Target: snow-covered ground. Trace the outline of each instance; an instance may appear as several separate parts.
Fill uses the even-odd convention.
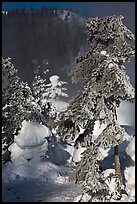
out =
[[[10,146],[11,156],[12,163],[8,163],[2,166],[2,198],[3,202],[34,202],[38,201],[43,202],[75,202],[81,193],[81,187],[75,184],[75,170],[71,166],[69,162],[71,161],[73,155],[73,161],[80,159],[82,150],[79,146],[79,151],[75,152],[74,149],[73,144],[71,145],[57,137],[51,135],[51,131],[46,126],[31,122],[24,121],[22,128],[16,138],[14,143]],[[116,202],[135,202],[135,145],[134,128],[127,125],[121,126],[126,130],[130,138],[119,146],[122,173],[124,184],[124,189],[121,200]],[[113,153],[113,149],[109,149],[106,153],[101,150],[102,155],[107,156],[102,162],[104,166],[104,173],[107,177],[109,174],[114,172]],[[96,138],[100,133],[105,126],[100,127],[97,120],[94,129],[94,137]],[[114,188],[114,183],[113,179],[108,183],[112,192]],[[117,201],[111,199],[111,202]]]
[[[9,167],[5,166],[5,169],[3,169],[4,173],[9,180],[3,179],[2,191],[3,193],[3,202],[34,202],[38,201],[45,202],[52,202],[50,201],[59,202],[66,202],[73,201],[74,198],[79,194],[80,194],[80,187],[78,187],[74,182],[74,180],[69,180],[75,176],[71,174],[71,170],[69,167],[61,166],[54,165],[53,163],[45,161],[46,162],[40,162],[36,161],[36,162],[27,162],[21,165],[19,169],[17,166],[10,166],[14,164],[9,165]]]
[[[19,202],[44,201],[46,202],[51,201],[55,201],[68,202],[73,200],[80,191],[80,187],[74,183],[74,173],[69,165],[67,165],[70,157],[70,153],[64,149],[70,149],[64,142],[58,141],[53,137],[48,138],[51,134],[49,129],[45,126],[32,122],[24,121],[22,128],[17,137],[15,138],[15,142],[10,146],[11,156],[12,163],[8,163],[3,166],[2,172],[3,180],[2,188],[3,202]]]

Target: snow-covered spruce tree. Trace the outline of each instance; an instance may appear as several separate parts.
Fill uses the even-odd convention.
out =
[[[100,168],[100,164],[101,158],[99,149],[101,148],[105,149],[112,146],[114,147],[116,167],[116,197],[118,198],[121,191],[121,184],[120,165],[118,155],[118,146],[126,137],[126,132],[117,123],[116,109],[122,100],[133,101],[135,96],[134,87],[130,84],[130,80],[125,71],[124,62],[129,61],[131,57],[136,53],[133,45],[129,44],[130,40],[134,40],[134,36],[130,30],[122,23],[122,16],[110,16],[103,18],[91,18],[87,23],[87,28],[89,36],[88,40],[90,45],[89,51],[85,55],[78,58],[76,62],[81,64],[78,69],[73,72],[73,82],[81,82],[82,88],[78,96],[75,97],[69,107],[65,115],[64,120],[71,121],[73,125],[64,127],[60,130],[60,134],[65,134],[68,139],[70,136],[70,129],[74,140],[76,132],[78,126],[82,125],[85,130],[80,139],[87,148],[84,152],[81,160],[78,164],[77,169],[76,181],[83,186],[83,194],[88,195],[87,201],[91,202],[94,201],[105,201],[111,197],[108,196],[109,190],[102,172]],[[93,135],[92,133],[94,122],[99,120],[100,124],[105,124],[105,128],[96,139],[92,139]],[[83,201],[83,195],[80,200]],[[77,140],[79,140],[78,136]]]
[[[40,70],[40,66],[38,66],[34,68],[34,79],[32,85],[32,92],[34,97],[36,101],[39,106],[40,109],[41,107],[41,112],[46,118],[46,115],[48,111],[48,110],[46,112],[46,109],[48,109],[48,104],[46,103],[47,102],[43,103],[44,95],[46,88],[46,83],[45,85],[46,79],[43,79],[39,73],[40,72],[39,68]],[[44,72],[45,75],[49,70],[47,68]]]
[[[68,96],[64,91],[68,89],[62,86],[68,82],[61,81],[59,80],[59,76],[55,75],[54,75],[49,78],[49,79],[51,83],[47,84],[46,85],[46,89],[44,94],[42,95],[44,96],[42,100],[43,104],[45,103],[48,104],[49,110],[49,119],[50,121],[52,117],[53,120],[60,120],[62,116],[62,112],[65,110],[68,105],[69,104],[63,101],[62,102],[62,97],[68,97]]]
[[[10,58],[2,58],[2,77],[3,81],[2,94],[2,135],[3,161],[6,162],[10,160],[10,153],[8,149],[8,148],[14,141],[14,136],[18,134],[18,132],[21,128],[23,120],[29,120],[38,122],[45,123],[45,120],[36,107],[36,104],[34,98],[33,98],[31,90],[27,83],[21,82],[20,78],[17,75],[17,70],[15,69],[13,64],[11,63]]]
[[[24,116],[20,115],[19,109],[20,91],[20,85],[19,87],[20,80],[18,76],[17,75],[17,71],[14,67],[12,63],[10,62],[10,58],[4,59],[3,57],[2,59],[2,77],[3,81],[2,94],[2,133],[3,155],[3,159],[5,162],[9,160],[10,158],[10,153],[8,149],[8,148],[14,140],[14,135],[18,132],[19,128],[19,123],[20,125],[22,120],[23,122],[23,117]]]
[[[46,66],[47,66],[48,62],[44,62],[46,63],[42,62],[44,63],[44,68],[41,64],[41,66],[37,64],[38,62],[36,63],[35,61],[36,66],[35,64],[34,71],[34,79],[32,83],[32,92],[34,97],[36,101],[40,106],[42,110],[42,111],[46,108],[44,107],[45,103],[43,106],[42,102],[43,98],[43,94],[45,93],[46,87],[46,83],[45,85],[46,79],[43,79],[41,75],[41,74],[45,74],[50,71],[49,70]]]
[[[23,99],[24,97],[24,103],[22,103],[21,107],[20,105],[21,114],[25,115],[24,116],[24,119],[28,121],[36,122],[41,124],[46,125],[47,122],[41,111],[41,109],[39,105],[36,101],[34,97],[33,96],[31,88],[28,86],[27,82],[21,82],[21,93]]]

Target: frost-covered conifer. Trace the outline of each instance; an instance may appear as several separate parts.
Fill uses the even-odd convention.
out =
[[[46,120],[41,111],[41,108],[33,96],[31,88],[30,88],[26,82],[21,82],[21,90],[22,100],[24,97],[24,102],[20,107],[21,112],[24,116],[25,120],[30,121],[36,122],[42,124],[44,124],[45,125],[47,121]]]
[[[6,59],[2,58],[2,77],[3,81],[2,94],[2,129],[3,157],[3,161],[6,162],[10,159],[10,153],[8,149],[8,148],[14,141],[14,136],[18,134],[18,132],[21,128],[23,120],[35,121],[41,123],[45,124],[45,120],[36,106],[36,103],[33,96],[30,88],[27,83],[21,82],[20,78],[17,75],[17,70],[15,69],[13,64],[11,63],[10,58],[6,58]]]
[[[2,133],[3,153],[3,160],[5,160],[5,161],[9,159],[10,153],[8,150],[8,148],[14,140],[14,136],[18,131],[22,120],[23,122],[23,115],[20,115],[19,107],[20,99],[21,101],[20,94],[20,80],[18,76],[17,75],[17,71],[14,67],[12,63],[10,62],[10,58],[4,59],[3,57],[2,59],[2,77],[3,81],[2,94]]]
[[[45,114],[47,106],[47,103],[43,103],[44,95],[44,94],[46,90],[46,83],[45,85],[46,79],[43,79],[39,73],[39,70],[37,66],[34,70],[34,79],[32,85],[32,92],[37,104],[40,106],[38,107],[42,109],[41,110],[42,114]],[[47,68],[44,72],[45,75],[49,70]]]
[[[68,90],[62,86],[68,82],[61,81],[59,80],[59,76],[55,75],[54,75],[49,78],[49,79],[51,83],[47,84],[46,85],[46,90],[44,94],[44,99],[42,100],[43,104],[46,103],[49,105],[49,116],[55,119],[59,119],[60,116],[61,118],[61,112],[65,110],[68,105],[68,103],[62,101],[62,97],[68,97],[68,95],[63,91]]]
[[[36,75],[34,78],[33,85],[33,95],[35,96],[36,100],[36,102],[40,103],[41,97],[42,97],[42,93],[44,93],[45,89],[45,83],[46,79],[42,79],[40,75]]]
[[[68,121],[74,125],[63,127],[59,132],[66,137],[74,139],[77,133],[77,127],[82,125],[85,130],[83,134],[79,135],[83,137],[77,137],[77,141],[82,141],[82,145],[87,147],[80,162],[78,163],[77,170],[76,181],[83,186],[83,195],[88,194],[88,201],[107,201],[109,198],[109,190],[100,168],[100,163],[101,159],[100,154],[100,148],[106,149],[107,148],[113,146],[115,150],[115,155],[118,156],[118,146],[122,141],[126,139],[126,133],[117,123],[116,109],[122,100],[133,101],[135,96],[134,87],[132,86],[125,70],[124,63],[130,60],[130,57],[134,56],[135,52],[134,45],[129,44],[130,40],[134,40],[134,35],[122,22],[122,16],[108,16],[110,17],[88,19],[87,28],[89,36],[88,42],[89,40],[90,47],[86,54],[76,59],[80,66],[72,74],[72,78],[74,82],[81,82],[82,88],[78,95],[74,98],[65,115],[64,120]],[[95,140],[93,138],[93,127],[96,120],[105,125],[104,129]],[[119,170],[120,170],[119,162],[117,157],[116,172],[117,181],[116,196],[117,198],[121,190],[121,178]],[[70,130],[72,130],[71,134],[70,136]]]

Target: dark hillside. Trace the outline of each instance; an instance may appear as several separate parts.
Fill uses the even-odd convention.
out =
[[[7,15],[2,14],[2,53],[3,57],[11,57],[14,64],[17,69],[18,69],[18,73],[22,80],[27,81],[31,85],[33,78],[33,71],[35,66],[39,65],[41,73],[46,66],[46,60],[49,62],[48,67],[50,71],[48,75],[58,74],[62,80],[66,80],[70,82],[70,77],[68,77],[68,74],[72,68],[76,66],[75,62],[75,58],[79,52],[85,51],[87,44],[87,37],[85,31],[85,27],[86,17],[82,16],[78,14],[67,11],[48,9],[44,9],[40,10],[33,10],[29,11],[23,10],[16,10],[8,11]],[[71,90],[69,90],[72,95]]]

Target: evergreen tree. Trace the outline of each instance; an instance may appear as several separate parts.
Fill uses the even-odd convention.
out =
[[[44,94],[46,90],[46,83],[45,85],[46,79],[43,79],[41,76],[42,72],[40,75],[39,71],[40,73],[40,66],[36,66],[34,69],[34,79],[32,85],[32,92],[37,104],[38,104],[39,108],[41,112],[45,117],[45,119],[48,113],[48,105],[46,101],[44,102],[43,103],[44,99]],[[44,74],[45,74],[49,71],[47,68],[45,71],[44,69]],[[49,64],[47,63],[49,62],[45,62],[45,65]]]
[[[21,129],[23,120],[35,121],[41,123],[45,124],[46,123],[44,118],[37,108],[36,105],[34,98],[32,95],[32,92],[30,88],[27,83],[21,82],[20,78],[17,75],[17,71],[14,67],[9,58],[6,59],[2,58],[2,77],[3,81],[2,94],[2,135],[3,161],[6,162],[10,160],[10,153],[8,149],[8,148],[14,141],[14,136],[18,134],[19,130]]]
[[[2,77],[3,81],[2,96],[2,126],[3,130],[2,134],[3,152],[3,160],[8,160],[10,155],[8,148],[14,140],[14,135],[17,134],[18,131],[20,127],[21,121],[23,121],[23,116],[21,116],[19,111],[20,91],[20,80],[18,76],[17,75],[17,71],[14,67],[12,63],[10,62],[10,58],[4,59],[2,57]]]
[[[82,195],[86,193],[89,197],[88,202],[100,201],[108,201],[112,195],[108,196],[109,192],[108,186],[106,184],[100,164],[101,158],[99,149],[101,148],[105,149],[109,147],[114,147],[116,170],[116,198],[120,198],[121,190],[121,183],[120,166],[118,154],[118,145],[127,137],[125,130],[117,124],[117,120],[116,109],[122,100],[133,101],[135,96],[134,87],[132,86],[125,70],[124,63],[130,60],[130,57],[134,56],[135,52],[134,45],[129,44],[130,40],[134,40],[134,35],[122,22],[122,16],[110,16],[103,18],[91,18],[87,23],[87,28],[89,36],[88,40],[90,47],[86,54],[76,59],[77,63],[80,64],[79,68],[72,73],[72,78],[74,82],[81,82],[82,88],[78,95],[74,98],[67,111],[64,117],[64,121],[70,122],[65,126],[66,122],[59,126],[60,135],[61,134],[66,136],[64,137],[73,139],[75,142],[79,140],[82,146],[87,148],[84,152],[81,160],[77,166],[76,182],[80,183],[83,187]],[[96,119],[102,124],[105,124],[105,128],[96,139],[93,139],[93,129]],[[81,137],[76,136],[79,126],[85,129],[84,133],[79,136]]]
[[[68,82],[61,81],[59,80],[59,76],[55,75],[54,75],[49,78],[49,79],[51,83],[47,84],[46,85],[46,90],[44,94],[44,98],[43,103],[47,103],[49,107],[49,116],[54,119],[58,119],[57,120],[61,118],[61,114],[62,113],[58,112],[56,105],[61,101],[61,97],[68,97],[68,95],[63,91],[68,90],[62,86]],[[67,105],[67,103],[64,104]]]

